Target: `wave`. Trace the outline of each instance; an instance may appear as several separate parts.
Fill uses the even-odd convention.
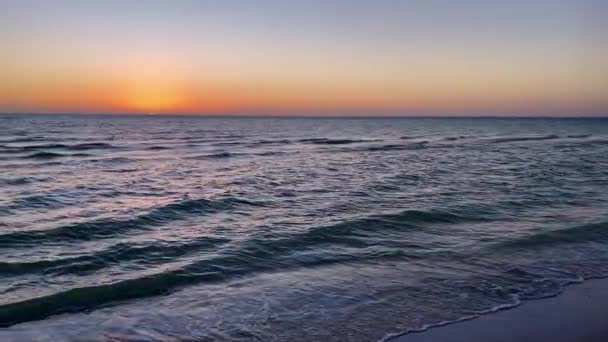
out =
[[[392,248],[378,249],[371,236],[380,235],[387,231],[421,229],[417,224],[428,223],[450,223],[477,220],[477,216],[472,216],[441,211],[406,210],[398,213],[381,215],[328,225],[314,227],[305,231],[288,234],[266,236],[260,235],[223,249],[215,257],[195,262],[178,269],[157,274],[103,285],[71,289],[43,297],[35,298],[0,306],[0,327],[27,321],[43,319],[52,315],[93,309],[119,301],[166,294],[185,286],[203,282],[216,282],[247,274],[330,264],[382,258],[417,258],[412,254],[407,254],[402,244],[399,249]],[[165,249],[161,246],[150,246],[140,249],[127,248],[121,251],[119,246],[95,255],[65,260],[16,264],[0,264],[1,274],[16,274],[42,270],[48,273],[48,267],[60,267],[59,271],[89,271],[106,266],[92,264],[100,257],[110,260],[134,259],[157,252],[172,253],[172,257],[183,255],[190,250],[216,246],[227,241],[201,239],[185,246]],[[297,251],[309,250],[312,245],[343,245],[359,250],[329,255],[298,257]],[[421,247],[408,242],[410,248],[415,249]]]
[[[520,306],[522,302],[517,295],[512,295],[512,302],[510,303],[496,305],[490,308],[471,315],[464,316],[456,319],[452,320],[441,321],[436,323],[426,324],[418,328],[412,328],[399,333],[389,334],[383,338],[378,342],[390,342],[396,338],[405,336],[411,334],[420,333],[425,332],[431,329],[438,328],[450,325],[461,323],[472,320],[478,318],[483,315],[490,314],[514,308]]]
[[[39,152],[31,154],[30,154],[19,158],[24,159],[37,159],[44,160],[60,158],[65,157],[89,157],[93,156],[91,154],[81,153],[65,154],[50,152]]]
[[[302,139],[297,141],[299,142],[312,144],[331,145],[341,145],[358,143],[371,142],[375,140],[365,140],[355,139],[357,140],[349,139],[340,139],[318,138],[311,138],[309,139]]]
[[[430,212],[414,210],[407,210],[399,213],[374,216],[350,221],[343,222],[332,225],[314,227],[302,233],[289,236],[288,240],[276,241],[273,247],[292,248],[304,245],[308,246],[316,244],[335,243],[359,247],[366,246],[373,242],[367,239],[371,234],[381,235],[390,231],[413,230],[419,229],[419,224],[427,223],[453,223],[465,220],[465,217],[444,212]]]
[[[570,148],[587,147],[594,147],[598,146],[608,145],[608,139],[600,137],[595,138],[590,135],[579,135],[575,136],[568,136],[569,140],[561,142],[556,147]]]
[[[260,157],[269,156],[275,156],[284,155],[288,153],[284,151],[264,151],[266,152],[252,153],[245,153],[223,152],[215,153],[196,156],[188,157],[187,159],[201,160],[212,159],[226,159],[239,156],[262,156]]]
[[[588,140],[581,144],[590,145],[607,145],[608,143],[608,139],[590,139],[592,140]]]
[[[17,147],[12,147],[15,149],[23,151],[38,150],[60,149],[65,149],[69,148],[70,145],[60,144],[42,144],[38,145],[29,145]]]
[[[397,250],[380,253],[370,253],[358,256],[351,254],[339,254],[333,259],[302,259],[295,262],[278,258],[274,259],[266,257],[270,252],[266,247],[250,244],[245,248],[238,250],[228,250],[214,258],[189,264],[182,268],[152,275],[101,285],[69,289],[61,292],[41,297],[0,305],[0,327],[6,327],[19,323],[44,319],[53,315],[74,312],[89,311],[121,301],[168,294],[186,286],[201,283],[221,282],[237,277],[255,273],[301,268],[356,261],[402,257],[405,253]],[[209,246],[213,247],[213,243],[204,243],[203,248]],[[289,251],[285,249],[280,251],[283,255]],[[185,254],[185,252],[177,251],[176,253]]]
[[[510,241],[502,243],[500,246],[507,248],[529,248],[533,246],[543,246],[564,243],[604,242],[608,242],[608,222],[601,222],[597,223],[587,224],[569,228],[547,231],[540,232]]]
[[[353,255],[348,255],[332,260],[301,260],[298,264],[290,263],[265,257],[271,251],[252,244],[245,249],[225,253],[213,259],[193,263],[182,268],[139,278],[131,279],[103,285],[75,288],[45,296],[12,303],[0,306],[0,327],[6,327],[19,323],[43,319],[53,315],[66,313],[87,311],[121,301],[168,294],[183,287],[203,282],[218,282],[252,273],[289,269],[349,261],[356,259]],[[397,256],[402,253],[397,251],[388,257]],[[371,258],[382,258],[387,256],[382,254]],[[364,257],[358,259],[368,259]]]
[[[333,224],[316,226],[300,231],[291,232],[283,235],[272,234],[246,241],[242,246],[246,248],[253,246],[257,253],[262,253],[268,256],[305,249],[309,249],[314,246],[331,244],[357,248],[378,247],[376,239],[389,234],[394,239],[392,232],[406,232],[424,230],[428,232],[428,224],[448,224],[472,222],[476,222],[488,220],[487,216],[480,212],[472,212],[468,213],[434,210],[430,211],[414,210],[406,210],[396,213],[391,213],[360,218]],[[411,242],[401,242],[400,249],[407,245],[411,248],[421,247]],[[257,259],[261,255],[256,255]]]
[[[107,163],[111,164],[124,163],[130,163],[135,162],[138,160],[136,158],[124,157],[109,157],[111,158],[94,159],[88,160],[91,162]]]
[[[254,155],[259,156],[276,156],[283,155],[287,154],[287,152],[281,151],[268,151],[266,152],[257,153]]]
[[[248,248],[237,251],[228,252],[210,260],[196,262],[179,269],[138,278],[130,279],[108,284],[70,289],[50,295],[12,303],[0,306],[0,327],[6,327],[19,323],[44,319],[52,315],[75,312],[89,311],[121,301],[168,294],[186,286],[204,282],[208,283],[225,281],[240,276],[256,273],[347,262],[358,260],[399,257],[404,253],[397,251],[359,257],[352,255],[341,255],[332,260],[316,259],[303,259],[296,263],[264,257],[269,253],[268,249],[262,249],[252,243]]]
[[[450,137],[446,137],[441,140],[448,141],[455,141],[469,138],[466,136],[454,136]]]
[[[41,181],[41,179],[37,179],[32,177],[18,177],[20,178],[4,179],[0,179],[0,184],[4,185],[15,186],[29,184],[34,182]]]
[[[10,146],[0,145],[0,154],[19,154],[27,152]]]
[[[68,145],[66,144],[42,144],[38,145],[14,146],[4,146],[4,148],[9,148],[15,151],[20,151],[18,152],[27,151],[50,150],[57,150],[55,149],[64,150],[68,150],[79,151],[97,149],[115,149],[119,147],[110,144],[104,143],[83,143],[81,144]]]
[[[27,146],[23,147],[8,146],[4,145],[0,145],[0,153],[5,154],[20,154],[27,153],[33,151],[38,151],[44,148],[31,148]],[[49,149],[57,148],[57,146],[64,146],[66,145],[56,144],[50,144],[48,145],[36,145],[39,146],[54,146]]]
[[[248,145],[249,147],[253,147],[271,145],[284,145],[291,144],[294,142],[290,140],[282,139],[284,140],[261,140],[253,142]]]
[[[221,159],[230,158],[235,156],[239,154],[228,152],[217,152],[219,153],[214,153],[210,154],[188,157],[188,159],[204,160],[205,159]]]
[[[241,145],[244,143],[242,142],[226,141],[228,142],[216,142],[210,145],[217,146],[228,146]]]
[[[15,143],[32,142],[36,142],[48,140],[46,137],[38,136],[34,137],[26,137],[10,139],[0,140],[0,143]]]
[[[550,140],[559,139],[560,137],[556,135],[546,135],[542,136],[519,136],[507,137],[497,138],[487,139],[490,141],[494,143],[503,143],[514,142],[535,141]]]
[[[117,146],[105,143],[82,143],[84,144],[70,145],[67,149],[74,150],[80,150],[99,149],[116,149],[120,147],[118,146]]]
[[[429,141],[423,141],[414,143],[406,144],[391,144],[376,146],[372,146],[364,148],[364,150],[369,151],[375,152],[380,151],[393,151],[404,150],[421,149],[427,147]]]
[[[164,146],[160,146],[161,145],[157,146],[151,146],[146,148],[146,150],[150,150],[154,151],[159,150],[166,150],[173,149],[170,147]]]
[[[47,296],[35,298],[15,303],[0,306],[0,327],[5,327],[15,324],[30,321],[43,319],[55,314],[78,312],[93,309],[111,302],[157,295],[165,294],[172,288],[178,285],[184,285],[193,281],[192,277],[180,277],[179,274],[163,273],[157,275],[123,281],[111,284],[72,289]],[[210,279],[217,278],[217,275],[209,274]]]
[[[58,198],[60,197],[49,194],[47,195],[34,195],[22,197],[19,197],[13,200],[9,207],[13,209],[19,209],[24,207],[31,208],[50,208],[59,206],[65,203]]]
[[[47,152],[36,152],[38,153],[31,154],[20,158],[27,159],[51,159],[63,157],[67,157],[67,155],[57,153]]]
[[[128,168],[124,169],[120,169],[114,170],[110,169],[108,170],[104,170],[104,172],[115,173],[127,173],[139,171],[139,169],[131,168]]]
[[[152,244],[140,246],[121,243],[99,252],[89,255],[51,260],[43,260],[28,262],[0,262],[0,275],[12,276],[37,272],[43,272],[46,274],[64,274],[89,272],[101,269],[116,263],[134,260],[145,260],[147,265],[151,265],[155,259],[158,262],[164,262],[168,259],[177,258],[188,254],[192,252],[197,252],[207,248],[216,247],[229,241],[230,240],[214,237],[199,237],[191,240],[185,243],[167,244],[160,244],[156,242]]]
[[[194,199],[183,200],[152,209],[148,212],[131,218],[123,219],[106,219],[77,223],[46,230],[22,231],[13,232],[0,235],[0,248],[10,248],[21,247],[25,244],[42,243],[66,241],[89,241],[114,237],[132,230],[142,230],[182,218],[186,214],[203,214],[231,208],[237,205],[252,205],[259,206],[259,204],[236,198],[227,198],[222,200]]]
[[[443,327],[450,325],[458,324],[478,318],[487,315],[519,307],[526,301],[550,298],[558,296],[570,285],[583,283],[586,279],[580,277],[573,278],[565,278],[558,282],[554,283],[555,287],[550,290],[537,288],[537,290],[541,290],[540,294],[533,296],[527,296],[523,293],[513,289],[509,289],[509,301],[495,304],[485,309],[471,311],[468,313],[458,318],[425,324],[418,327],[410,328],[400,332],[386,335],[378,342],[390,342],[397,338],[406,336],[412,334],[422,333],[432,329]],[[540,285],[544,281],[550,280],[545,278],[532,278],[534,283],[539,282],[535,285]],[[522,272],[527,273],[521,269],[516,272]],[[496,291],[495,287],[491,290]]]

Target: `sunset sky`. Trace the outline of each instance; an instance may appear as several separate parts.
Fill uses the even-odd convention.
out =
[[[223,114],[324,115],[608,115],[608,1],[602,0],[265,0],[134,1],[0,0],[0,112]]]

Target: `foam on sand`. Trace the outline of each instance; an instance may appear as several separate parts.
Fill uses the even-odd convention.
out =
[[[386,342],[459,342],[482,341],[505,342],[534,341],[541,342],[545,341],[558,342],[593,342],[608,341],[608,305],[608,278],[587,281],[567,288],[561,295],[546,299],[526,301],[515,309],[500,311],[474,319],[429,329],[425,331],[411,333],[386,339]]]

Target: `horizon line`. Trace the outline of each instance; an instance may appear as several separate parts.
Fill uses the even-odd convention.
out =
[[[384,114],[380,115],[368,114],[329,114],[325,115],[321,114],[284,114],[262,113],[233,114],[215,113],[119,113],[74,112],[0,112],[2,116],[12,115],[17,116],[21,115],[54,116],[121,116],[154,117],[189,117],[212,118],[314,118],[319,119],[326,118],[330,119],[343,118],[385,119],[392,118],[396,119],[403,118],[414,118],[418,119],[429,118],[481,118],[503,118],[558,119],[597,119],[608,118],[608,113],[586,114],[581,115],[573,114],[549,114],[545,115],[539,114],[529,114],[525,113],[519,114],[462,114],[458,113],[448,114]]]

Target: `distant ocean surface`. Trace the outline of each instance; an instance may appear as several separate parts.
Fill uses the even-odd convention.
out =
[[[0,119],[0,341],[379,341],[389,336],[517,305],[522,300],[557,295],[567,284],[608,275],[608,119],[314,119],[99,116],[50,116],[4,115]]]

